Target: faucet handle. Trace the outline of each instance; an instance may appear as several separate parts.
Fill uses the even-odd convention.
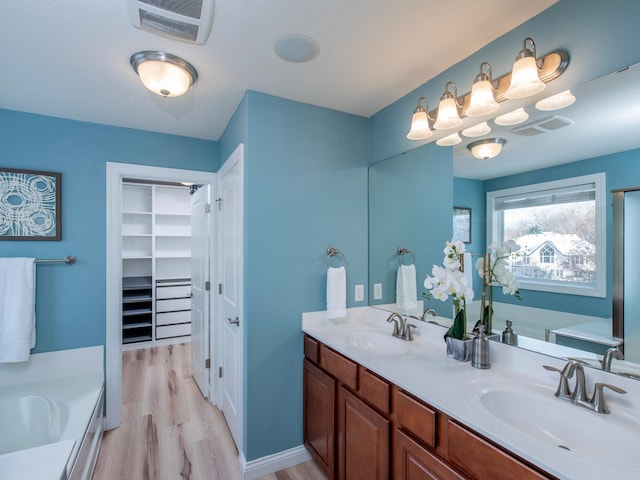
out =
[[[546,365],[542,366],[547,370],[556,372],[560,374],[560,379],[558,387],[554,395],[559,398],[562,397],[567,398],[571,396],[572,392],[569,386],[568,379],[572,374],[568,376],[565,373],[566,367],[562,370],[552,366]]]
[[[594,393],[591,401],[592,407],[596,412],[606,414],[610,413],[610,409],[608,408],[604,394],[604,387],[608,388],[619,394],[626,394],[626,391],[615,386],[610,384],[604,383],[595,383]]]
[[[416,325],[407,323],[405,326],[405,339],[408,341],[413,341],[413,338],[414,340],[411,328],[416,328]]]

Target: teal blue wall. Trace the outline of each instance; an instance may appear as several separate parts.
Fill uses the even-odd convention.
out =
[[[245,158],[245,303],[245,454],[248,461],[302,445],[302,351],[301,312],[326,309],[326,248],[332,245],[341,250],[347,258],[347,306],[365,306],[369,300],[355,303],[353,299],[354,285],[367,285],[367,119],[331,110],[294,102],[255,92],[248,92],[234,120],[221,139],[223,158],[232,151],[239,140],[246,140],[248,146]]]
[[[640,2],[636,0],[614,0],[606,2],[599,0],[561,0],[542,13],[500,37],[379,112],[370,119],[369,163],[374,163],[414,148],[424,143],[405,139],[410,126],[411,114],[420,96],[428,97],[431,108],[435,108],[447,81],[456,81],[459,93],[468,92],[481,62],[486,61],[490,62],[496,77],[510,71],[515,56],[521,48],[523,39],[528,36],[534,39],[539,54],[544,54],[559,48],[565,49],[571,54],[571,62],[567,71],[548,86],[549,92],[558,92],[593,79],[639,61],[640,54],[634,46],[638,44],[638,20],[640,16]]]
[[[418,300],[422,299],[422,284],[427,274],[431,274],[432,264],[442,264],[444,243],[452,238],[451,208],[453,204],[453,186],[451,149],[442,149],[433,143],[371,166],[369,172],[369,249],[370,253],[369,274],[369,295],[372,299],[372,284],[382,283],[383,299],[372,300],[371,304],[387,304],[396,302],[396,279],[399,260],[396,249],[401,246],[411,250],[415,254],[416,276],[418,283]],[[451,306],[438,301],[431,305],[442,315],[450,316]]]
[[[106,187],[106,162],[131,163],[207,171],[212,171],[217,165],[217,146],[215,142],[67,120],[0,109],[0,166],[10,168],[62,172],[62,241],[0,241],[0,256],[21,256],[56,259],[72,255],[78,257],[78,263],[72,266],[61,264],[39,265],[36,273],[37,282],[36,291],[37,343],[34,353],[105,344],[106,319],[105,315]]]

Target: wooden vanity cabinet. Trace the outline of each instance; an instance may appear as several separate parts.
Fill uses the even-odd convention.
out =
[[[335,414],[336,392],[336,381],[330,376],[314,365],[305,358],[303,371],[304,405],[303,437],[305,446],[317,463],[331,480],[335,478]]]
[[[303,432],[305,446],[330,479],[349,480],[389,480],[391,422],[389,418],[391,407],[390,384],[351,360],[309,337],[304,338],[305,357],[304,364],[304,413]]]
[[[485,480],[535,480],[556,478],[546,474],[419,399],[309,336],[305,336],[304,385],[304,442],[309,451],[330,479],[347,480]]]
[[[338,480],[387,480],[389,475],[390,421],[370,407],[354,394],[348,391],[344,386],[340,386],[338,393],[338,419],[337,423],[338,435]]]

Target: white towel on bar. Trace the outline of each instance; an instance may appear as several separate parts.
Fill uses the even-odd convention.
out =
[[[339,267],[329,267],[327,273],[327,314],[330,319],[346,317],[346,271],[344,266]]]
[[[35,345],[35,288],[36,284],[35,271],[35,258],[0,258],[0,362],[23,362],[29,359],[30,351]]]
[[[465,253],[463,256],[463,279],[467,286],[473,289],[473,277],[474,277],[473,273],[474,271],[472,259],[472,255],[469,253]]]
[[[407,265],[401,264],[398,269],[397,273],[396,292],[396,302],[398,309],[403,311],[412,310],[417,308],[417,293],[416,272],[414,264]]]

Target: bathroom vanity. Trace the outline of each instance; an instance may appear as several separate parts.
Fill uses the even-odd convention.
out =
[[[391,337],[391,326],[385,322],[388,313],[367,307],[350,309],[347,319],[328,320],[322,312],[303,314],[304,351],[304,439],[306,447],[331,479],[455,479],[472,478],[485,479],[596,478],[600,475],[614,475],[618,478],[640,478],[640,464],[632,450],[640,422],[637,398],[640,394],[637,383],[621,377],[591,369],[585,370],[590,394],[595,381],[606,382],[628,390],[626,396],[607,392],[612,413],[607,416],[553,397],[559,379],[557,374],[543,369],[543,364],[561,368],[565,361],[491,342],[492,369],[481,370],[445,357],[444,328],[419,322],[413,343]],[[611,446],[596,445],[599,438],[607,438]],[[608,428],[615,439],[606,434]]]

